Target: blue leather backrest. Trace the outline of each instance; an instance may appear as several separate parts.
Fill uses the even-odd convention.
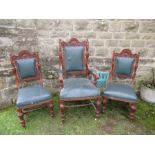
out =
[[[65,70],[68,71],[83,71],[85,69],[84,66],[83,60],[84,58],[84,47],[82,46],[66,46],[64,49],[65,66]]]
[[[134,62],[134,58],[121,57],[117,57],[116,60],[116,74],[130,76],[131,74],[132,69]]]
[[[16,60],[17,67],[18,71],[19,74],[21,79],[29,78],[30,77],[35,77],[36,75],[36,67],[35,69],[36,62],[34,58],[30,58],[28,59],[24,59]]]

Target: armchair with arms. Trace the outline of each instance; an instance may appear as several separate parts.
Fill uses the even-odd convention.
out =
[[[80,41],[75,38],[72,38],[67,42],[60,40],[59,41],[59,62],[61,73],[60,71],[60,76],[59,78],[61,87],[60,90],[60,105],[61,117],[62,123],[64,120],[64,109],[68,107],[78,107],[92,105],[91,103],[84,103],[73,105],[67,105],[68,100],[69,101],[74,101],[74,102],[78,101],[93,100],[97,101],[96,106],[96,117],[99,117],[100,109],[100,93],[99,89],[95,86],[95,82],[93,83],[88,79],[89,75],[89,74],[93,74],[95,81],[99,78],[95,72],[89,70],[88,62],[89,56],[89,44],[88,40],[82,41]]]

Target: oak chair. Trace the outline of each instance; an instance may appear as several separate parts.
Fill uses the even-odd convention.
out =
[[[95,86],[95,81],[99,78],[95,72],[89,70],[88,62],[89,56],[89,44],[88,40],[82,41],[77,40],[76,38],[72,38],[67,42],[60,40],[59,41],[59,60],[60,70],[61,70],[59,79],[61,88],[60,89],[60,99],[59,104],[60,102],[61,119],[63,123],[64,121],[64,108],[73,107],[89,106],[93,104],[89,103],[82,104],[84,103],[73,105],[68,105],[67,106],[66,101],[81,101],[90,100],[97,101],[96,104],[96,117],[99,117],[100,109],[100,93],[99,89]],[[89,74],[93,74],[94,78],[94,83],[93,83],[88,79],[89,75]]]
[[[41,68],[39,55],[37,52],[31,53],[30,52],[26,50],[23,50],[19,52],[18,55],[10,55],[11,64],[13,65],[13,72],[16,78],[17,91],[18,93],[17,94],[16,107],[18,116],[20,120],[20,122],[23,128],[27,127],[26,126],[24,115],[25,114],[28,112],[30,112],[39,108],[44,105],[47,105],[49,109],[50,113],[50,114],[53,118],[54,114],[53,105],[52,95],[48,90],[43,87],[43,82],[41,72]],[[31,85],[25,86],[23,86],[29,83]],[[34,82],[38,82],[36,83],[32,85],[32,83]]]
[[[129,103],[130,115],[129,114],[130,119],[134,119],[135,118],[136,106],[137,97],[133,87],[135,83],[136,72],[138,67],[139,58],[139,54],[133,54],[130,49],[125,49],[118,53],[114,51],[112,57],[112,66],[110,74],[110,79],[109,83],[106,88],[103,94],[103,107],[104,111],[106,110],[107,100],[113,100],[120,101],[125,103]],[[119,80],[128,79],[129,79],[130,83],[131,84],[125,84],[121,82],[119,82],[113,81],[117,79],[121,79]]]

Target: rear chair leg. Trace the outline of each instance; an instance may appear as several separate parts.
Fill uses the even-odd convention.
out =
[[[136,103],[129,103],[130,112],[129,117],[131,120],[135,119],[136,107]]]
[[[107,100],[107,98],[103,97],[103,112],[107,111],[106,110]]]
[[[96,117],[97,118],[99,118],[101,105],[101,101],[100,97],[98,97],[97,102]]]
[[[51,101],[48,105],[49,110],[51,118],[52,117],[54,117],[54,108],[53,101]]]
[[[24,114],[22,110],[23,109],[17,109],[17,113],[20,120],[21,126],[24,128],[26,128],[25,120],[24,119]]]
[[[60,102],[60,106],[61,118],[62,124],[64,121],[64,101],[61,100]]]

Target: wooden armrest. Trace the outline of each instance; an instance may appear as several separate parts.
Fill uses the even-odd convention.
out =
[[[98,70],[93,68],[92,67],[89,71],[90,74],[92,74],[95,81],[99,79]]]

